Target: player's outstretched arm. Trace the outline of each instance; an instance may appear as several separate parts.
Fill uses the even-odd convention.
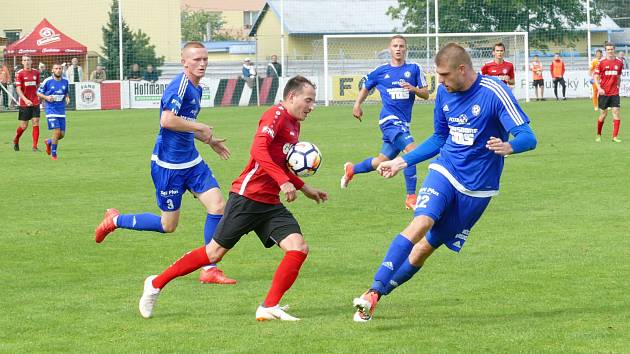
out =
[[[364,87],[362,87],[356,100],[353,107],[353,116],[360,121],[362,121],[362,118],[363,112],[361,108],[361,105],[365,100],[369,94],[369,91]]]
[[[229,159],[230,155],[231,155],[229,150],[225,144],[226,139],[222,138],[215,138],[214,135],[209,143],[210,147],[217,153],[222,160],[226,160]]]
[[[328,200],[328,193],[324,191],[311,187],[305,184],[301,189],[300,189],[305,196],[313,200],[319,204],[320,202],[324,202]]]

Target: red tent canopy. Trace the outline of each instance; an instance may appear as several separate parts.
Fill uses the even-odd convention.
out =
[[[67,56],[76,55],[85,55],[87,52],[87,47],[76,41],[64,34],[44,18],[29,35],[11,44],[4,49],[4,57],[11,57],[24,55],[37,56],[58,56],[63,55]]]

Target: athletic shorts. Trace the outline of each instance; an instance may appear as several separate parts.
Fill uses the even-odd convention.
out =
[[[39,105],[33,105],[35,106],[25,107],[19,107],[18,120],[23,121],[28,121],[32,119],[33,118],[39,118],[40,116],[40,109]]]
[[[388,157],[390,160],[396,157],[402,151],[404,151],[405,147],[414,142],[414,140],[410,132],[408,123],[406,123],[400,120],[394,120],[386,122],[380,126],[383,136],[382,138],[383,142],[380,153]]]
[[[620,106],[620,99],[619,95],[610,96],[600,95],[598,97],[598,106],[600,110],[605,110],[609,108],[619,108]]]
[[[255,201],[233,192],[230,192],[223,216],[217,227],[213,236],[213,240],[223,247],[229,249],[233,248],[242,236],[252,231],[255,232],[262,243],[267,248],[279,243],[289,235],[295,233],[302,234],[300,227],[297,221],[288,209],[282,204],[268,204]]]
[[[430,170],[422,186],[418,192],[414,217],[424,215],[433,219],[435,223],[425,237],[432,247],[437,248],[443,244],[450,249],[456,252],[460,251],[468,237],[471,229],[479,219],[490,202],[490,197],[482,198],[472,197],[461,193],[441,174],[434,170]]]
[[[539,87],[537,86],[544,87],[544,79],[540,79],[536,80],[533,80],[533,87]]]
[[[156,191],[156,196],[158,207],[163,211],[175,211],[180,208],[183,195],[187,190],[196,193],[201,193],[209,190],[213,188],[219,188],[219,185],[210,169],[206,163],[203,161],[192,167],[185,169],[169,169],[158,166],[155,162],[151,162],[151,173]]]
[[[62,117],[47,117],[47,121],[48,127],[49,130],[60,129],[60,130],[65,132],[66,128],[66,118]]]

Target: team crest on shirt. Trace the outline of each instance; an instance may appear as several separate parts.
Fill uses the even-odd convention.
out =
[[[411,77],[411,73],[410,71],[406,71],[404,74],[405,79],[406,78],[410,78]]]
[[[293,145],[294,144],[286,143],[283,146],[283,152],[285,155],[288,154],[289,151]]]
[[[503,74],[507,74],[508,69],[507,71],[507,69],[503,69]]]
[[[474,116],[478,116],[480,113],[480,106],[478,104],[474,104],[476,105],[473,105],[471,110],[473,115]]]

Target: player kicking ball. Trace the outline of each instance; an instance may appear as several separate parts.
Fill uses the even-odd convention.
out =
[[[206,265],[219,262],[239,241],[241,237],[253,230],[266,248],[276,245],[284,252],[284,256],[277,269],[267,296],[256,312],[256,319],[260,321],[275,320],[296,321],[300,319],[287,313],[285,307],[279,305],[280,300],[293,284],[308,253],[308,246],[303,236],[298,222],[280,201],[279,193],[283,193],[287,202],[295,201],[298,189],[307,197],[319,203],[328,200],[328,193],[306,185],[299,177],[290,172],[285,162],[287,147],[299,142],[300,122],[304,121],[315,106],[315,86],[307,79],[301,76],[295,76],[288,81],[283,92],[283,102],[267,110],[261,117],[250,152],[250,158],[247,165],[241,174],[233,183],[223,216],[212,239],[208,245],[189,251],[159,275],[146,277],[143,294],[139,302],[139,313],[146,318],[151,317],[158,297],[166,285],[173,279],[187,274]]]
[[[46,153],[51,156],[52,160],[58,160],[57,148],[59,140],[64,139],[66,128],[66,105],[70,103],[69,90],[69,83],[67,79],[62,78],[62,66],[58,63],[54,63],[52,69],[53,75],[44,80],[37,92],[38,97],[45,101],[45,110],[48,127],[52,132],[51,138],[45,140],[46,149]]]
[[[471,59],[464,48],[454,43],[450,43],[440,50],[435,58],[436,70],[441,84],[438,88],[434,111],[434,134],[418,147],[406,155],[380,164],[377,169],[385,178],[391,178],[399,171],[440,154],[429,166],[429,171],[419,192],[413,220],[393,241],[374,277],[371,288],[352,302],[356,310],[353,321],[364,322],[371,320],[379,300],[410,279],[420,270],[429,256],[442,245],[456,252],[460,251],[470,234],[472,228],[489,204],[491,197],[497,194],[505,156],[534,149],[537,143],[535,135],[529,126],[529,119],[518,104],[508,87],[496,78],[477,74],[473,68]],[[510,134],[515,137],[508,141]]]

